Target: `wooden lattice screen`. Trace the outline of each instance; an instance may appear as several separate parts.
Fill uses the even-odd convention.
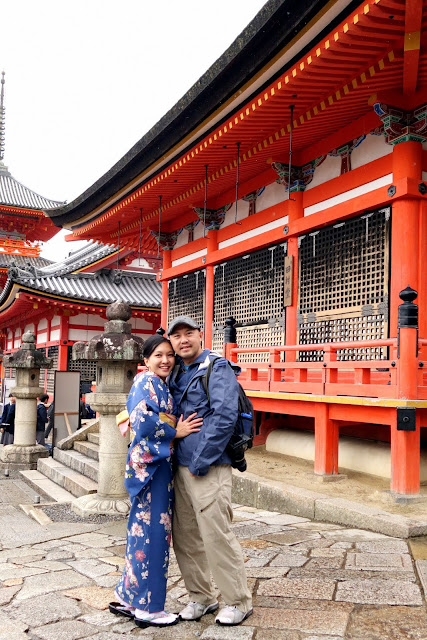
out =
[[[40,369],[39,380],[39,386],[44,389],[45,385],[45,380],[46,378],[46,392],[54,394],[54,379],[55,371],[58,367],[58,355],[59,351],[58,346],[52,346],[47,348],[43,347],[39,348],[36,350],[39,351],[44,355],[52,358],[52,368],[47,370],[47,377],[45,378],[45,369]]]
[[[72,346],[68,347],[67,362],[67,371],[79,371],[81,375],[80,376],[80,382],[90,384],[96,380],[96,361],[88,360],[72,360]]]
[[[284,292],[284,267],[285,245],[276,245],[231,260],[215,267],[214,288],[214,308],[213,349],[222,351],[224,324],[227,317],[234,317],[237,323],[237,343],[240,348],[261,347],[284,344],[285,326],[285,317],[283,304]],[[239,355],[239,361],[265,361],[269,357],[264,354]]]
[[[390,208],[387,208],[318,230],[299,238],[299,282],[298,327],[300,344],[377,339],[388,337],[388,321]],[[387,357],[387,350],[381,348],[342,349],[336,353],[339,360],[360,359],[383,359]],[[322,352],[300,352],[300,360],[311,361],[322,359]]]
[[[47,370],[47,385],[46,392],[54,394],[54,389],[55,371],[58,370],[59,350],[59,346],[52,346],[48,348],[48,357],[52,358],[52,368]],[[45,370],[42,370],[43,375]]]
[[[169,301],[168,308],[168,324],[175,317],[183,315],[191,317],[199,323],[201,327],[204,327],[205,319],[205,270],[183,275],[168,282],[168,297]]]

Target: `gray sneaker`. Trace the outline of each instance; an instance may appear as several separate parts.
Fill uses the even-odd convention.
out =
[[[182,620],[186,620],[197,621],[201,619],[201,617],[209,613],[212,613],[217,610],[219,606],[219,602],[216,602],[206,605],[194,601],[190,601],[186,606],[180,613],[179,615]]]
[[[219,613],[216,618],[216,623],[225,626],[233,626],[238,625],[246,619],[253,613],[253,609],[248,610],[247,612],[243,612],[235,606],[225,606]]]

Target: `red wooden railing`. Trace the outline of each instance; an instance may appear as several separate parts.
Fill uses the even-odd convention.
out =
[[[249,362],[239,363],[243,371],[239,379],[244,389],[274,392],[288,392],[320,395],[361,396],[379,398],[398,398],[398,380],[399,360],[397,356],[397,338],[377,340],[300,345],[277,346],[253,349],[233,347],[229,349],[229,358],[238,363],[239,354],[255,354],[264,353],[269,355],[268,362]],[[361,348],[389,348],[389,352],[394,355],[392,359],[352,360],[337,361],[337,350]],[[316,362],[295,362],[296,352],[313,351],[323,352],[322,359]],[[427,373],[420,367],[419,380],[419,393],[427,395]],[[285,353],[285,361],[281,361],[281,353]],[[419,341],[427,346],[427,339]]]

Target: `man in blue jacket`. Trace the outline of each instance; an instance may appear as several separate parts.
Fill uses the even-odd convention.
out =
[[[211,573],[226,604],[216,617],[217,623],[229,626],[238,625],[252,613],[251,595],[248,587],[241,548],[231,528],[232,517],[231,498],[232,468],[226,447],[234,429],[238,411],[238,385],[235,374],[241,371],[235,366],[236,373],[225,358],[220,358],[215,361],[209,380],[209,400],[202,383],[210,360],[219,356],[202,346],[202,333],[197,322],[187,316],[179,316],[170,323],[167,334],[177,355],[177,364],[169,379],[170,389],[178,408],[178,414],[186,417],[193,413],[204,419],[201,430],[177,441],[176,447],[178,467],[174,482],[175,506],[173,525],[174,551],[191,601],[179,614],[183,620],[198,620],[204,615],[217,610],[218,606],[211,581]]]

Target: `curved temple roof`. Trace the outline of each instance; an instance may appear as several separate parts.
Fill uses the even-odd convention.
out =
[[[9,296],[14,284],[32,292],[87,302],[107,304],[120,299],[136,307],[159,308],[161,303],[161,284],[157,282],[154,274],[140,273],[108,269],[101,269],[94,273],[73,273],[83,267],[96,262],[117,251],[115,247],[93,244],[88,244],[59,263],[51,263],[39,268],[28,263],[22,266],[17,263],[9,269],[7,282],[0,297],[0,311],[3,310],[3,303],[8,308]]]
[[[138,244],[139,214],[142,208],[142,241],[148,241],[150,232],[160,228],[165,233],[173,233],[196,219],[195,207],[203,206],[205,173],[208,166],[207,182],[208,206],[216,209],[233,201],[236,190],[236,156],[239,152],[239,197],[276,180],[278,175],[271,164],[289,162],[290,132],[292,128],[292,163],[299,168],[347,144],[349,140],[383,128],[383,122],[374,104],[383,103],[393,109],[408,111],[424,103],[427,62],[426,34],[427,24],[427,0],[362,0],[331,0],[327,3],[313,0],[270,0],[252,22],[224,54],[176,105],[101,179],[70,204],[47,213],[55,222],[72,230],[72,239],[95,239],[107,243],[117,242],[119,222],[121,244],[133,250]]]
[[[8,169],[0,160],[0,205],[29,209],[40,210],[52,209],[64,204],[63,202],[55,201],[44,197],[33,191],[15,179],[8,170]]]

